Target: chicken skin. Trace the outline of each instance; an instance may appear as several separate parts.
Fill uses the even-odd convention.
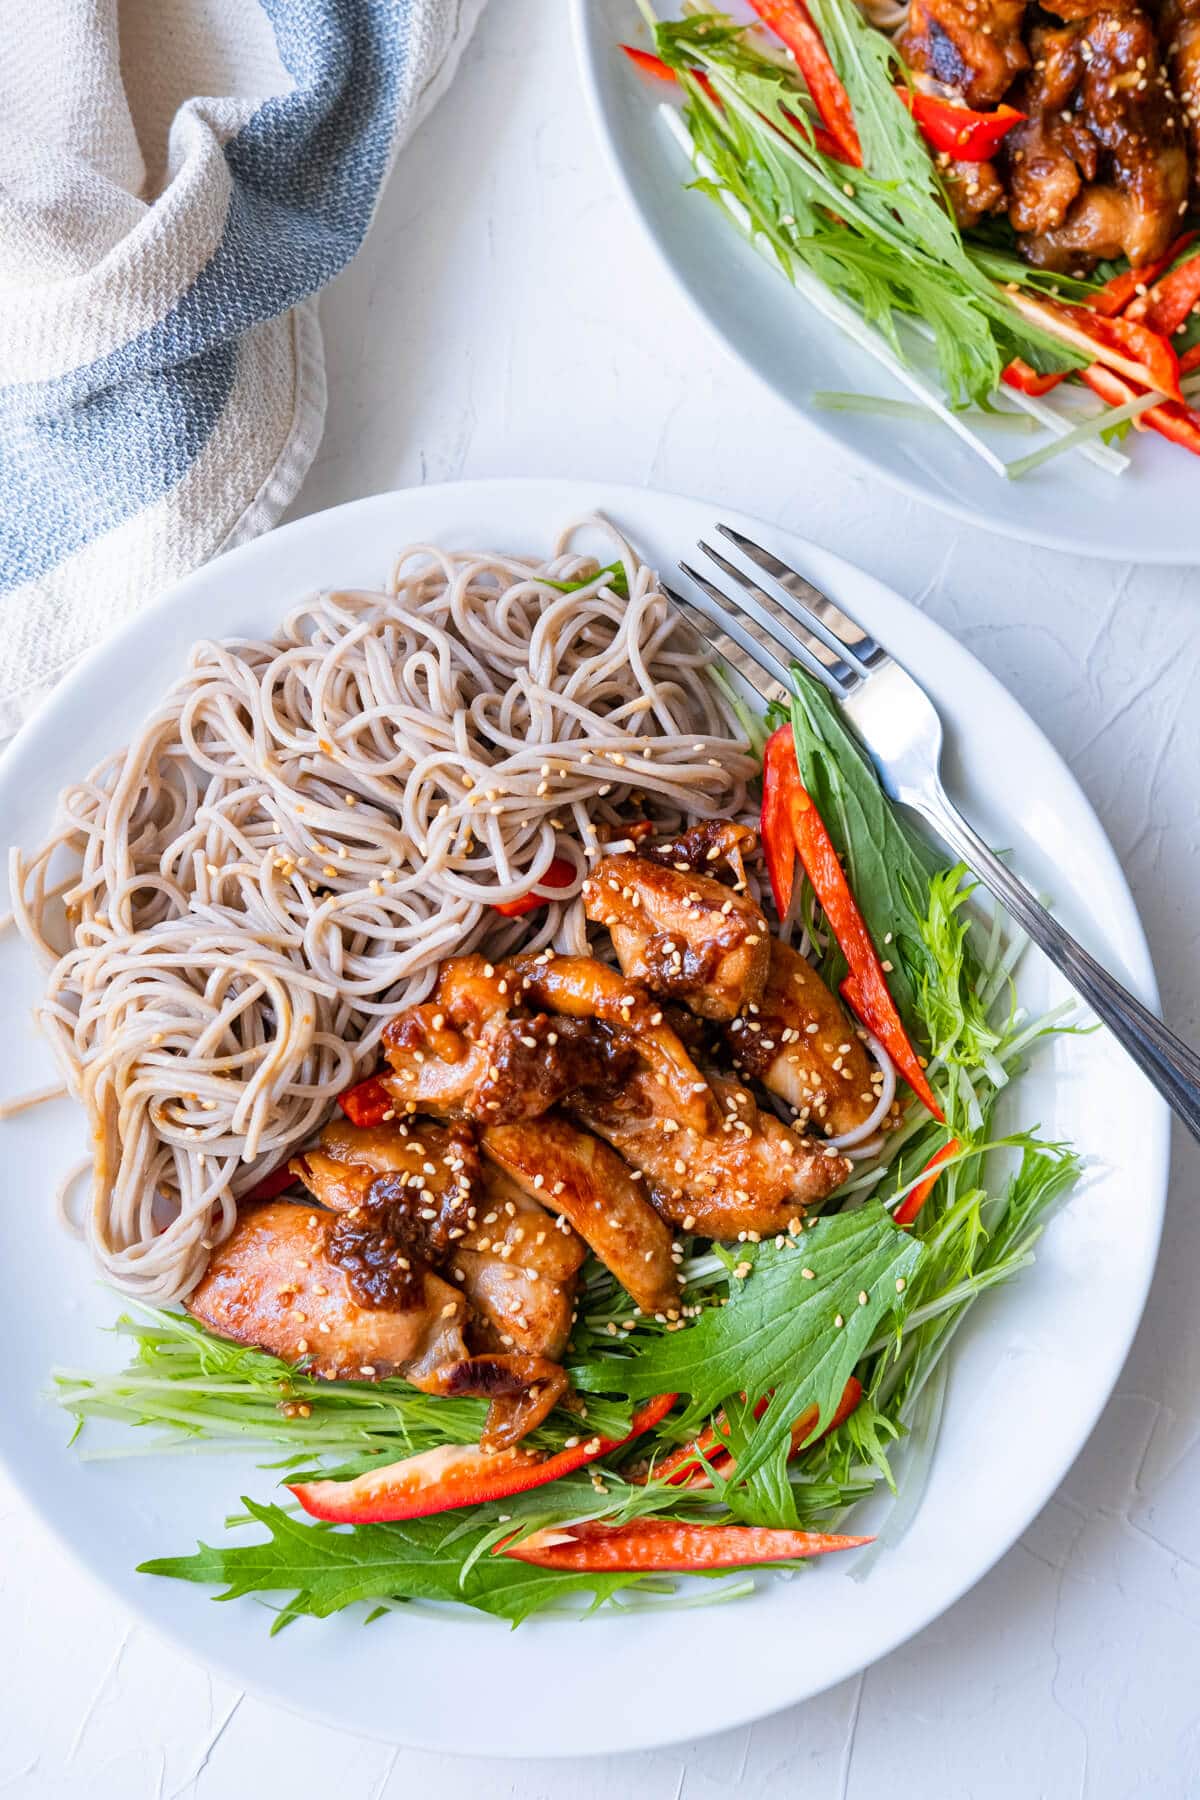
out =
[[[912,0],[906,25],[897,43],[902,56],[915,75],[924,76],[932,90],[960,96],[973,108],[989,108],[1001,102],[1015,77],[1029,66],[1029,56],[1021,37],[1027,0]]]
[[[582,1239],[494,1169],[480,1164],[471,1135],[429,1122],[396,1121],[364,1129],[339,1120],[326,1127],[317,1146],[291,1165],[318,1199],[329,1208],[347,1213],[370,1208],[381,1194],[393,1202],[406,1195],[417,1210],[417,1225],[433,1234],[426,1251],[440,1257],[447,1277],[457,1285],[472,1307],[474,1340],[486,1348],[556,1359],[565,1348],[572,1318],[575,1278],[586,1253]],[[447,1211],[446,1200],[465,1175],[470,1185],[466,1199],[438,1243],[436,1224]]]
[[[1171,83],[1179,104],[1191,167],[1191,189],[1193,198],[1200,196],[1200,0],[1168,0],[1159,13],[1159,33],[1166,57]]]
[[[878,1072],[846,1015],[817,972],[793,949],[772,939],[767,984],[758,1005],[728,1025],[725,1033],[741,1071],[758,1079],[796,1111],[798,1130],[811,1126],[837,1138],[856,1129],[868,1119],[879,1098],[872,1085]]]
[[[785,1230],[811,1203],[824,1199],[850,1172],[848,1160],[789,1129],[771,1113],[760,1112],[748,1088],[715,1076],[710,1079],[717,1122],[702,1132],[680,1122],[652,1078],[642,1073],[611,1094],[582,1094],[571,1100],[572,1113],[646,1176],[654,1204],[667,1219],[704,1236],[729,1240],[741,1233],[775,1234]]]
[[[1034,65],[1017,103],[1028,116],[1005,140],[1011,195],[1010,217],[1027,260],[1041,268],[1084,271],[1099,260],[1126,256],[1135,267],[1160,257],[1175,234],[1188,191],[1188,164],[1178,104],[1172,94],[1152,21],[1139,6],[1117,4],[1072,20],[1061,27],[1039,27],[1031,36]],[[1071,0],[1058,0],[1051,10],[1065,12]]]
[[[431,1270],[419,1270],[390,1304],[373,1304],[354,1288],[350,1273],[328,1255],[338,1222],[335,1216],[282,1201],[243,1209],[231,1234],[213,1253],[205,1275],[186,1303],[191,1314],[220,1337],[262,1349],[291,1363],[304,1362],[312,1374],[328,1380],[379,1380],[398,1375],[426,1391],[436,1391],[436,1371],[467,1356],[463,1332],[468,1312],[464,1298]]]
[[[712,876],[686,872],[636,854],[603,857],[581,889],[586,916],[608,928],[623,973],[642,981],[656,993],[681,1002],[702,1017],[727,1022],[762,995],[769,958],[769,932],[763,912],[748,895],[733,892]]]
[[[555,1113],[540,1119],[490,1128],[483,1136],[483,1151],[517,1184],[551,1208],[560,1210],[646,1313],[675,1317],[679,1308],[679,1280],[672,1256],[672,1235],[625,1163],[609,1146]]]

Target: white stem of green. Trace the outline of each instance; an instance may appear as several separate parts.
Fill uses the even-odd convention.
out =
[[[745,208],[721,183],[713,164],[696,147],[683,117],[673,106],[662,104],[658,110],[669,131],[696,170],[718,190],[726,211],[753,246],[791,281],[793,286],[815,309],[838,326],[909,391],[997,474],[1006,475],[1006,464],[986,445],[915,371],[905,366],[886,343],[849,304],[830,291],[819,278],[798,264],[790,269],[783,268],[771,240],[757,230]]]

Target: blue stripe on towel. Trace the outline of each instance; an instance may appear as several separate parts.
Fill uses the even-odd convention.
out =
[[[261,0],[275,31],[280,59],[296,83],[296,91],[267,100],[223,151],[234,183],[224,236],[209,263],[161,321],[109,355],[51,381],[0,387],[0,593],[26,583],[170,491],[203,451],[236,379],[237,341],[249,328],[288,309],[342,268],[362,243],[388,162],[407,47],[408,0]]]

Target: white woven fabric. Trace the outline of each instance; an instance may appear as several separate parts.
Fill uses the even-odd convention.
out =
[[[448,81],[484,0],[41,0],[9,10],[0,39],[0,693],[0,734],[9,732],[74,658],[168,584],[218,551],[270,527],[295,494],[320,441],[325,394],[315,293],[357,250],[396,152]]]

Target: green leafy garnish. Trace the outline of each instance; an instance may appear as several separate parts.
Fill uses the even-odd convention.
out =
[[[461,1512],[391,1525],[364,1525],[346,1531],[298,1519],[277,1506],[246,1499],[242,1502],[250,1516],[268,1529],[269,1538],[245,1545],[211,1546],[201,1543],[192,1555],[154,1559],[138,1566],[140,1572],[224,1587],[216,1599],[227,1600],[253,1593],[290,1594],[271,1626],[272,1635],[301,1615],[323,1618],[359,1601],[378,1600],[458,1601],[516,1624],[577,1594],[590,1593],[597,1604],[620,1589],[634,1585],[639,1577],[628,1575],[575,1575],[545,1570],[491,1553],[487,1540],[496,1536],[493,1528],[465,1527]]]
[[[899,1296],[922,1258],[921,1246],[895,1228],[881,1206],[872,1204],[823,1219],[782,1244],[745,1245],[726,1305],[707,1312],[688,1329],[658,1337],[625,1363],[605,1364],[603,1376],[611,1381],[618,1372],[623,1390],[636,1399],[667,1391],[685,1393],[691,1398],[677,1429],[691,1431],[722,1404],[733,1408],[740,1393],[774,1396],[738,1458],[739,1482],[754,1474],[789,1435],[794,1420],[815,1408],[817,1432],[837,1408],[848,1377],[883,1322],[900,1308]],[[598,1377],[592,1368],[579,1371],[586,1385]]]

